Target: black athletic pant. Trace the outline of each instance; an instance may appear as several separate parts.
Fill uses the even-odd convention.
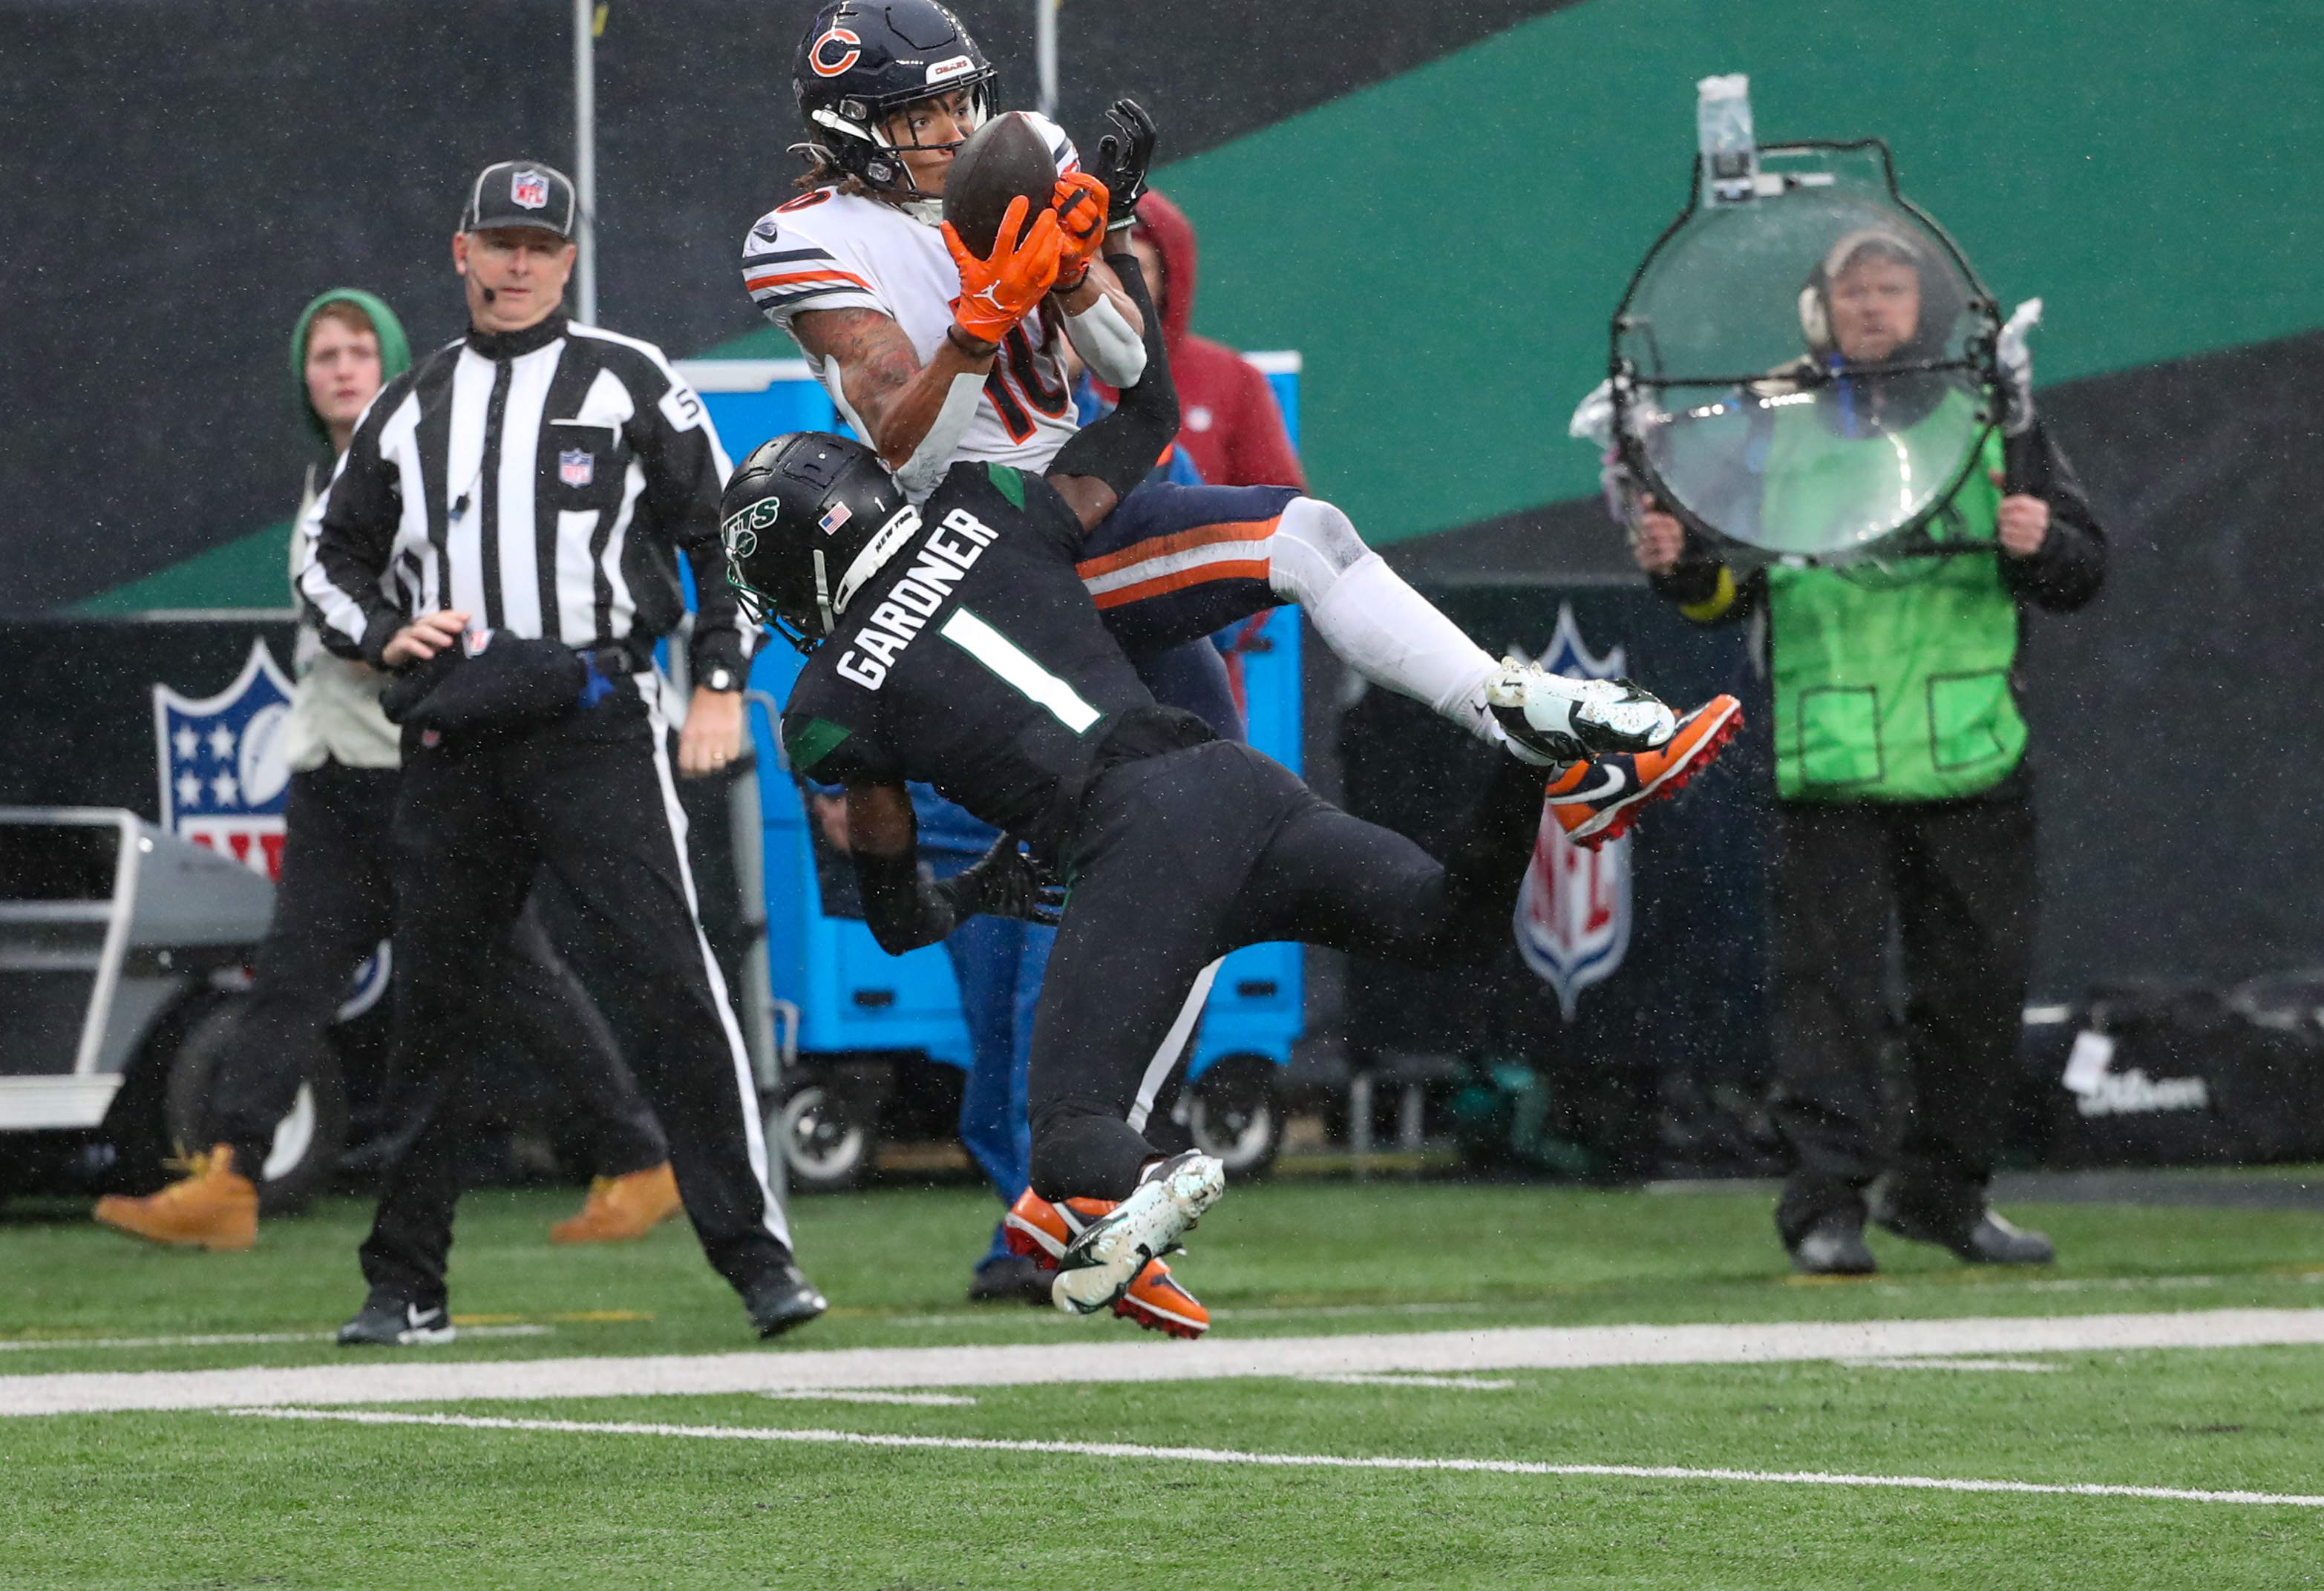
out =
[[[1115,768],[1095,782],[1065,857],[1073,883],[1036,1017],[1028,1085],[1032,1136],[1031,1185],[1045,1198],[1126,1198],[1153,1147],[1129,1122],[1139,1103],[1150,1104],[1171,1066],[1161,1044],[1202,968],[1241,945],[1287,939],[1423,968],[1486,962],[1508,943],[1515,903],[1537,832],[1544,796],[1543,773],[1505,758],[1452,855],[1442,864],[1404,836],[1350,816],[1314,795],[1294,774],[1244,744],[1216,742]]]
[[[399,981],[392,1081],[397,1136],[374,1227],[359,1255],[374,1297],[427,1306],[442,1301],[452,1231],[456,1136],[447,1106],[475,1036],[503,1018],[490,979],[478,975],[517,917],[537,869],[553,871],[594,934],[612,948],[619,975],[600,991],[605,1012],[667,1135],[681,1196],[711,1264],[741,1292],[790,1259],[788,1228],[770,1187],[754,1081],[724,982],[699,927],[685,850],[685,827],[664,746],[663,726],[627,687],[582,717],[524,732],[448,737],[433,748],[406,743],[406,763],[394,820]]]
[[[1895,1198],[1937,1224],[1969,1221],[1981,1210],[2012,1089],[2038,898],[2033,807],[2021,775],[1987,797],[1934,804],[1777,805],[1770,878],[1776,1090],[1774,1115],[1796,1159],[1775,1216],[1787,1246],[1830,1217],[1863,1221],[1866,1187],[1885,1170],[1894,1170]],[[1902,1036],[1914,1098],[1892,1167],[1882,1163],[1877,1052],[1891,1026],[1886,965],[1891,916],[1900,925],[1905,1002]]]
[[[255,959],[254,984],[220,1062],[214,1086],[214,1139],[234,1147],[236,1169],[254,1177],[271,1147],[274,1127],[294,1106],[301,1057],[313,1053],[343,1001],[355,970],[393,930],[390,826],[400,774],[393,768],[353,768],[327,760],[319,768],[292,774],[286,806],[286,843],[272,920]],[[617,1176],[659,1164],[669,1157],[660,1129],[615,1049],[611,1030],[578,980],[557,954],[530,905],[503,959],[506,1016],[535,1054],[561,1066],[570,1098],[591,1120],[595,1174]]]

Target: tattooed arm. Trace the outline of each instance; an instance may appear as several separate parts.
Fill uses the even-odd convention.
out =
[[[893,318],[872,309],[851,308],[799,312],[790,322],[791,333],[810,354],[839,367],[847,404],[867,428],[879,453],[890,466],[900,470],[920,447],[943,410],[956,377],[972,376],[980,384],[991,370],[999,345],[970,338],[954,326],[929,364],[922,366],[908,338]]]

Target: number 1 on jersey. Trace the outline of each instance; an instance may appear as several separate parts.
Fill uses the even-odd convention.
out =
[[[1053,675],[997,630],[964,609],[955,609],[938,630],[943,637],[968,653],[1005,683],[1053,714],[1077,736],[1085,733],[1102,715],[1078,694],[1068,682]]]

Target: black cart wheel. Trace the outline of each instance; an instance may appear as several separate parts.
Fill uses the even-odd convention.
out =
[[[855,1116],[821,1078],[806,1076],[786,1083],[767,1115],[766,1135],[779,1145],[794,1188],[802,1192],[837,1192],[862,1187],[872,1172],[873,1129]]]
[[[281,1062],[297,1068],[297,1090],[290,1108],[275,1127],[270,1152],[258,1177],[261,1214],[274,1217],[301,1210],[324,1186],[344,1146],[348,1128],[348,1099],[341,1068],[326,1043]],[[209,1148],[216,1141],[214,1094],[220,1059],[245,1011],[245,999],[226,1000],[198,1020],[178,1048],[170,1066],[165,1113],[170,1137],[189,1153]]]
[[[1270,1171],[1281,1145],[1285,1117],[1276,1093],[1276,1065],[1264,1055],[1238,1053],[1222,1057],[1192,1083],[1186,1104],[1185,1126],[1195,1146],[1223,1162],[1230,1177],[1249,1179]]]

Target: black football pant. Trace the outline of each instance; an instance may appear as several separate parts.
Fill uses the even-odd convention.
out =
[[[1981,1211],[2011,1097],[2038,901],[2034,810],[2021,776],[1985,798],[1912,805],[1777,803],[1770,876],[1775,1091],[1773,1114],[1795,1158],[1775,1218],[1787,1246],[1829,1218],[1863,1221],[1866,1188],[1884,1171],[1893,1171],[1894,1198],[1933,1223],[1956,1226]],[[1904,1004],[1901,1038],[1913,1098],[1890,1166],[1881,1150],[1879,1048],[1892,1030],[1886,956],[1892,918],[1901,930]]]
[[[400,774],[393,768],[353,768],[327,760],[319,768],[292,774],[286,806],[286,840],[272,920],[255,959],[254,983],[213,1081],[214,1139],[233,1146],[236,1169],[254,1178],[271,1147],[274,1127],[294,1106],[301,1057],[315,1053],[346,997],[353,972],[393,930],[390,826]],[[506,1017],[534,1054],[559,1065],[570,1099],[591,1122],[595,1174],[618,1175],[659,1164],[669,1157],[659,1127],[615,1050],[611,1031],[575,976],[555,952],[534,911],[528,906],[502,960]]]
[[[1096,782],[1064,855],[1072,886],[1037,1015],[1028,1082],[1034,1189],[1045,1198],[1126,1198],[1154,1148],[1138,1129],[1179,1053],[1163,1043],[1202,969],[1236,947],[1269,941],[1298,941],[1419,968],[1484,963],[1506,946],[1516,901],[1542,819],[1544,775],[1506,758],[1451,855],[1442,863],[1401,835],[1348,815],[1314,795],[1294,774],[1244,744],[1215,742],[1114,768]]]
[[[612,953],[601,1004],[667,1136],[680,1193],[708,1259],[740,1292],[789,1260],[789,1232],[770,1185],[754,1081],[724,981],[699,926],[685,847],[685,828],[664,745],[664,726],[624,690],[578,721],[416,746],[410,735],[394,823],[399,991],[392,1082],[398,1125],[374,1225],[359,1255],[374,1297],[427,1306],[443,1301],[456,1196],[456,1131],[447,1107],[470,1052],[503,1018],[491,979],[481,973],[519,915],[535,872],[545,866],[566,889],[582,923]]]

